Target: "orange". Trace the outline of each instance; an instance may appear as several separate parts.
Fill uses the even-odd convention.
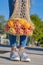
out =
[[[24,28],[29,28],[30,27],[30,23],[29,22],[25,22],[24,26],[26,27]]]
[[[10,20],[9,22],[8,20],[8,26],[10,27],[14,27],[14,22]]]

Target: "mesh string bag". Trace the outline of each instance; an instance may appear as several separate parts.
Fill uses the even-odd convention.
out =
[[[15,35],[26,35],[27,37],[27,35],[30,36],[32,35],[33,31],[33,30],[30,23],[28,22],[31,22],[29,11],[30,9],[30,0],[16,0],[15,4],[14,5],[14,9],[13,13],[11,17],[8,21],[8,22],[5,27],[4,30],[10,34]]]

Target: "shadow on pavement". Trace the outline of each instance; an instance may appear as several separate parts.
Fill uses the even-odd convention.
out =
[[[2,54],[10,52],[11,51],[4,51],[0,50],[0,54]]]
[[[10,60],[10,58],[8,57],[0,56],[0,58],[8,60]]]
[[[27,50],[34,50],[39,51],[43,51],[43,48],[36,48],[26,47]]]

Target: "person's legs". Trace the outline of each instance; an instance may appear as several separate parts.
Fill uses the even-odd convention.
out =
[[[24,36],[20,36],[20,48],[21,50],[25,48],[26,47],[27,39],[28,41],[28,36],[22,35]]]
[[[19,54],[21,58],[21,61],[32,61],[30,59],[27,55],[24,50],[26,46],[26,44],[28,40],[28,36],[20,36],[20,43]]]
[[[10,34],[9,33],[9,38],[10,42],[11,50],[15,50],[16,48],[16,36],[14,36]]]
[[[11,35],[9,34],[10,45],[11,47],[10,59],[13,60],[20,60],[19,53],[18,55],[18,50],[16,46],[16,36]]]
[[[18,53],[18,51],[16,45],[16,36],[11,35],[9,34],[10,45],[11,47],[10,59],[13,60],[20,60]],[[8,0],[9,6],[9,19],[11,17],[14,9],[14,7],[16,0]]]

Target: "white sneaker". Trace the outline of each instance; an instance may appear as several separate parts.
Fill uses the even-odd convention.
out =
[[[24,61],[27,62],[25,61],[30,62],[31,60],[27,55],[25,52],[19,52],[19,53],[21,60],[22,61]]]
[[[11,51],[10,58],[10,60],[17,61],[21,60],[20,59],[19,55],[17,51]]]

